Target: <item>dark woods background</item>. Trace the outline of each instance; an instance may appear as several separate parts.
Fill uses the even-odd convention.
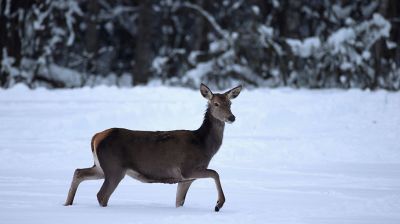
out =
[[[177,0],[143,0],[139,1],[117,0],[54,0],[40,1],[18,0],[0,0],[0,56],[1,66],[0,87],[7,88],[19,83],[24,83],[32,88],[43,86],[54,88],[93,86],[102,84],[122,86],[145,84],[159,84],[195,87],[202,81],[215,88],[225,88],[239,82],[255,87],[266,86],[274,87],[281,86],[316,88],[358,88],[400,90],[400,2],[395,0],[365,1],[353,0],[227,0],[217,1],[195,0],[191,1]]]

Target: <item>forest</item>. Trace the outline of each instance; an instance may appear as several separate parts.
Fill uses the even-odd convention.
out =
[[[74,88],[88,86],[109,85],[123,87],[142,85],[164,85],[197,88],[201,81],[213,88],[224,89],[240,82],[249,88],[266,87],[321,88],[336,88],[383,89],[395,91],[400,89],[400,3],[395,0],[280,0],[227,0],[217,1],[195,0],[132,0],[0,0],[0,44],[1,54],[0,87],[9,88],[19,83],[24,83],[30,88],[44,87],[49,88]]]

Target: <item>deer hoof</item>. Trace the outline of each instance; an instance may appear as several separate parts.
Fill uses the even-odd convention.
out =
[[[184,201],[179,201],[181,202],[176,202],[176,208],[181,207],[184,205]]]
[[[220,211],[221,207],[222,208],[225,201],[225,199],[221,200],[219,200],[217,201],[217,205],[215,206],[215,210],[216,212]]]
[[[99,198],[98,199],[99,205],[102,207],[107,207],[107,201],[106,203],[103,199]]]

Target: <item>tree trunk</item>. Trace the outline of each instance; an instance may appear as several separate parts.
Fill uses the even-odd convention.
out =
[[[195,51],[205,50],[203,48],[204,37],[205,39],[204,30],[204,18],[200,16],[197,16],[194,23],[195,28],[194,33],[194,41],[192,50]],[[204,8],[204,1],[202,0],[197,0],[196,2],[199,7]]]
[[[25,11],[35,2],[27,1],[0,1],[0,63],[3,59],[5,53],[8,57],[12,57],[15,61],[12,65],[14,67],[19,67],[22,58],[21,51],[21,38],[19,32],[19,30],[23,29],[23,18],[19,18],[15,13],[21,9],[25,16]],[[6,72],[0,72],[0,86],[7,87],[9,84],[9,75],[11,74],[6,74]]]
[[[152,18],[153,14],[152,9],[152,0],[144,0],[140,2],[139,9],[139,13],[136,44],[135,51],[135,62],[133,68],[133,85],[140,85],[147,84],[151,74],[151,64],[153,59],[152,44],[152,36],[153,25]]]
[[[97,38],[98,34],[97,29],[97,18],[99,10],[99,6],[97,1],[95,0],[89,0],[87,7],[88,7],[88,14],[86,18],[87,26],[87,28],[85,34],[86,47],[88,52],[91,53],[95,53],[97,50]]]
[[[379,77],[382,77],[382,64],[381,62],[384,49],[384,46],[385,42],[381,40],[378,40],[374,45],[372,49],[371,49],[374,59],[374,75],[371,80],[370,79],[367,83],[367,87],[373,90],[379,87],[378,80]],[[382,0],[380,3],[379,9],[378,11],[381,15],[387,19],[389,15],[388,14],[390,2],[389,0]]]

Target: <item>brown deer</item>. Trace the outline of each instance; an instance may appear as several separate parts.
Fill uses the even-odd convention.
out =
[[[194,180],[201,178],[213,178],[218,192],[218,200],[214,211],[219,211],[225,202],[225,198],[218,173],[214,170],[208,168],[209,162],[219,149],[222,143],[225,122],[231,123],[235,121],[235,117],[231,111],[231,99],[237,98],[243,86],[236,87],[222,94],[213,94],[206,85],[201,84],[200,89],[201,95],[208,100],[208,105],[201,128],[193,131],[185,130],[163,131],[136,131],[119,128],[111,128],[94,135],[91,142],[91,146],[95,164],[90,168],[76,169],[73,178],[65,205],[72,205],[78,186],[83,181],[87,180],[104,179],[104,183],[97,195],[98,201],[101,206],[106,207],[110,197],[122,179],[126,175],[145,183],[178,183],[176,198],[176,207],[183,206],[188,189]]]

